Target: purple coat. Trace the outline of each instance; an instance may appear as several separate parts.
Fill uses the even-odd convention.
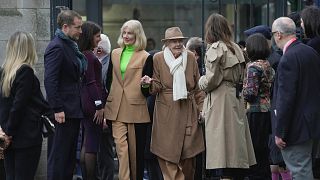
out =
[[[101,72],[102,70],[102,66],[100,62],[97,58],[93,53],[92,51],[84,51],[83,53],[86,57],[88,61],[88,66],[83,79],[83,85],[81,93],[82,101],[82,105],[84,113],[86,116],[90,116],[94,115],[95,111],[103,108],[106,95],[105,91],[103,89]],[[100,102],[102,103],[100,105],[99,102]],[[96,105],[97,102],[98,104]]]

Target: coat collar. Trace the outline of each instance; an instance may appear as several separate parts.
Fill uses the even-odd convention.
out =
[[[286,52],[293,47],[298,44],[301,43],[300,40],[296,39],[297,40],[294,40],[291,44],[287,46],[286,51]],[[282,53],[285,54],[285,52]]]
[[[61,43],[66,51],[66,56],[68,56],[67,60],[71,60],[71,61],[74,66],[76,73],[80,76],[79,63],[77,58],[76,53],[70,45],[70,44],[65,41],[65,40],[60,38],[56,36],[55,38],[56,38],[58,42],[58,44],[60,40],[60,45]],[[79,76],[75,77],[78,78],[78,77]]]
[[[120,82],[123,84],[127,77],[127,71],[125,74],[123,80],[122,78],[120,70],[120,61],[122,53],[124,49],[122,48],[118,48],[113,51],[112,60],[114,70],[115,74],[119,81]],[[127,66],[127,70],[135,66],[135,60],[139,58],[145,54],[147,54],[147,52],[143,50],[144,51],[135,51],[131,57],[129,62]]]

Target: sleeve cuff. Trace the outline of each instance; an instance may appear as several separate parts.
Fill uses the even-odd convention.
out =
[[[63,108],[54,108],[54,113],[64,112]]]
[[[144,84],[140,86],[143,88],[149,88],[150,86],[150,84]]]

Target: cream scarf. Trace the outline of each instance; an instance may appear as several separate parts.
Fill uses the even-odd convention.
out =
[[[164,57],[165,61],[168,66],[170,70],[170,72],[173,76],[173,101],[176,101],[180,99],[187,99],[187,90],[186,85],[185,72],[187,64],[187,51],[185,50],[184,49],[182,53],[176,60],[172,53],[170,49],[167,46],[164,50]]]

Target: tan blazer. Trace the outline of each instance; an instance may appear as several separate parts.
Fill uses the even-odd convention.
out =
[[[118,48],[112,51],[111,59],[113,66],[113,70],[112,75],[113,77],[109,96],[108,96],[104,112],[106,119],[114,121],[118,121],[128,123],[143,123],[150,122],[150,118],[148,112],[146,99],[141,92],[141,88],[140,81],[142,74],[142,70],[147,58],[149,55],[146,51],[142,50],[143,51],[134,52],[127,66],[125,74],[124,79],[122,79],[120,68],[120,58],[123,50],[122,48]]]

